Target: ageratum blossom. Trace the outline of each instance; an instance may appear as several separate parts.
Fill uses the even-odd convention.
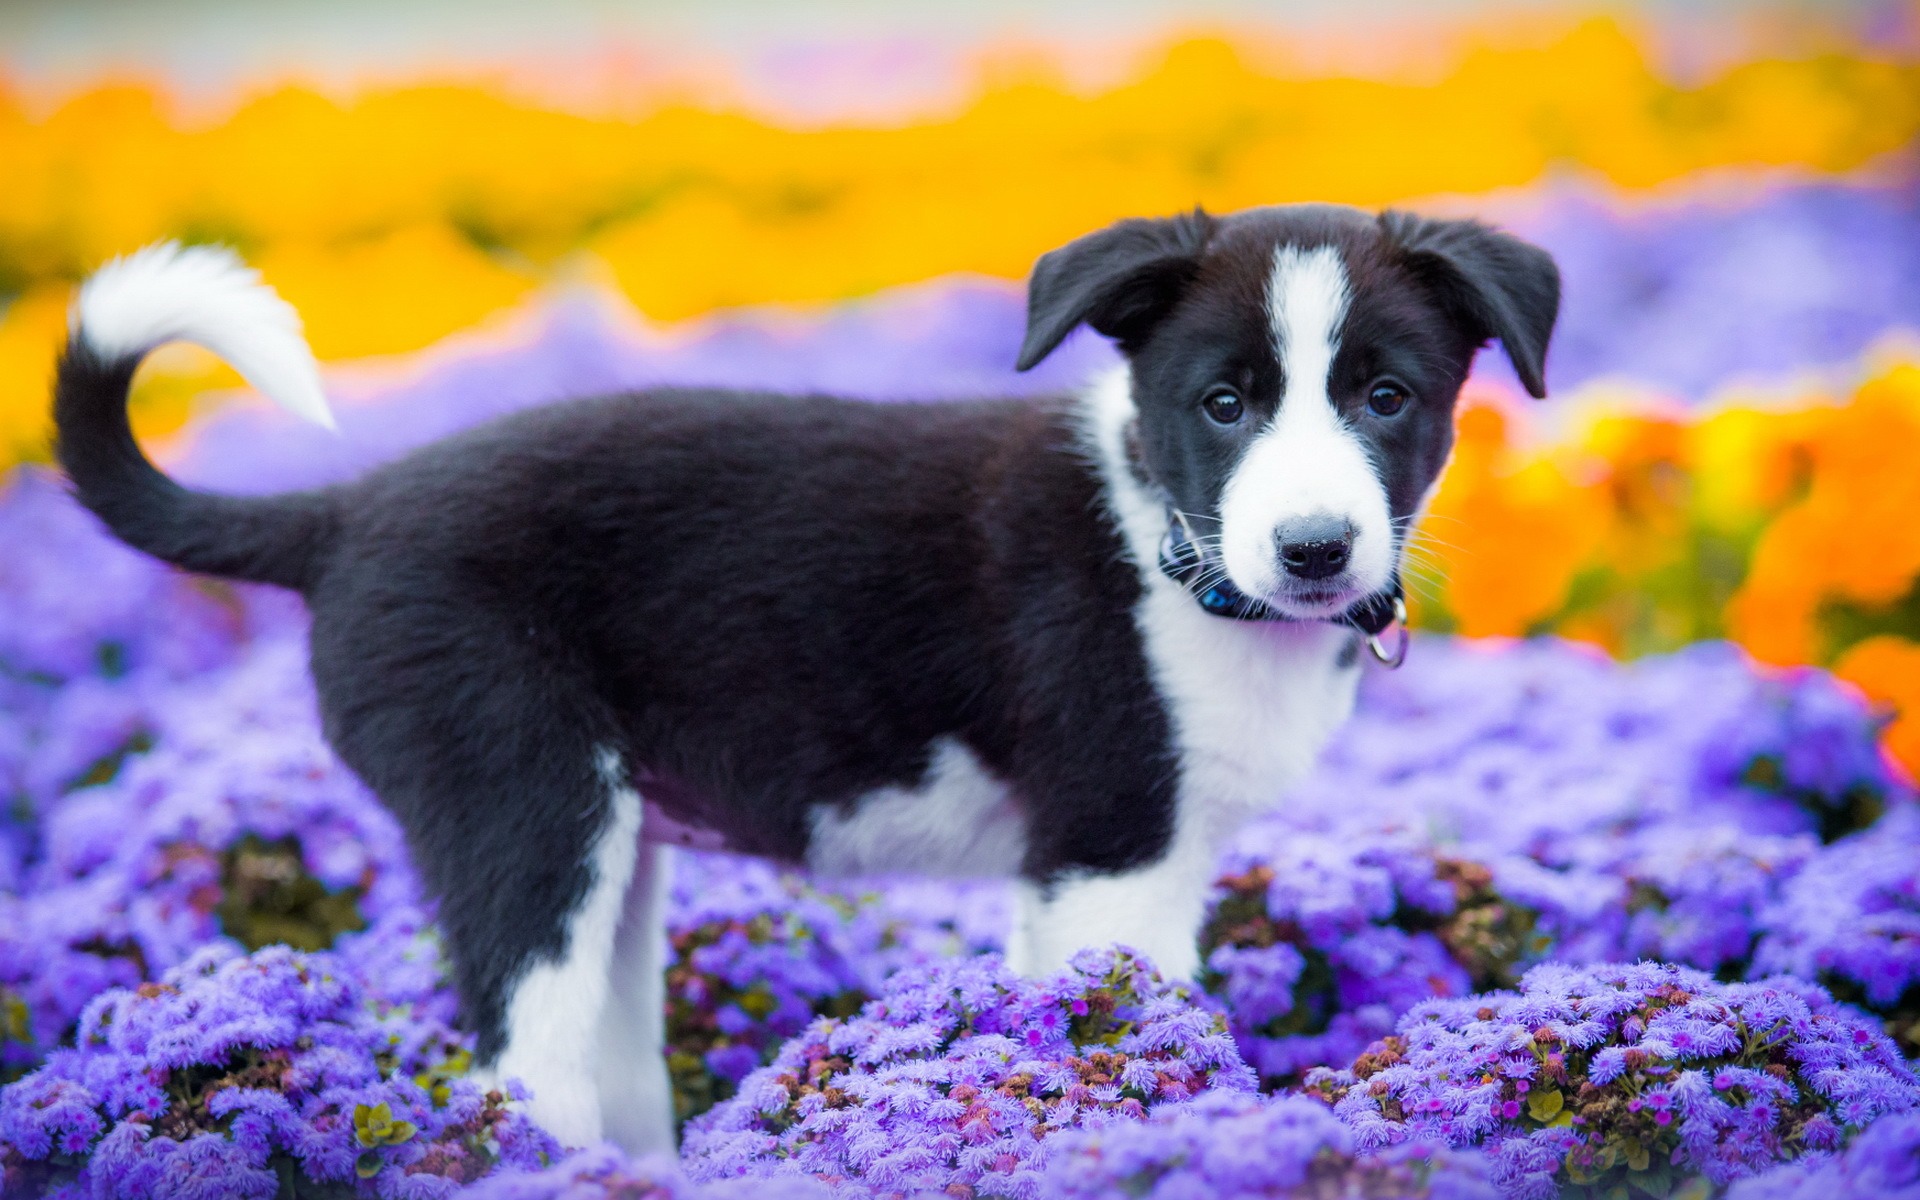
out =
[[[1664,656],[1619,665],[1593,649],[1545,638],[1521,642],[1423,639],[1403,671],[1370,673],[1364,680],[1358,714],[1331,743],[1322,768],[1299,789],[1290,810],[1391,826],[1418,812],[1437,832],[1466,846],[1518,851],[1553,866],[1578,857],[1570,841],[1588,833],[1651,826],[1705,828],[1722,825],[1779,836],[1835,834],[1871,821],[1877,808],[1907,802],[1910,791],[1878,751],[1878,720],[1861,699],[1819,671],[1763,669],[1731,644],[1704,643]]]
[[[844,1197],[968,1187],[974,1194],[1031,1198],[1043,1195],[1041,1173],[1052,1137],[1066,1129],[1141,1118],[1154,1107],[1214,1090],[1251,1091],[1254,1081],[1216,1014],[1194,1004],[1184,989],[1163,984],[1147,963],[1122,950],[1083,952],[1068,970],[1039,983],[1017,977],[992,956],[903,971],[854,1018],[821,1020],[784,1046],[773,1063],[744,1079],[737,1095],[689,1125],[684,1145],[689,1171],[697,1180],[807,1173],[833,1183]]]
[[[1158,1108],[1143,1125],[1104,1125],[1060,1134],[1048,1165],[1043,1193],[1054,1200],[1259,1200],[1392,1198],[1396,1200],[1498,1200],[1484,1161],[1475,1156],[1425,1144],[1407,1144],[1364,1156],[1355,1154],[1353,1134],[1319,1102],[1302,1096],[1263,1097],[1213,1091],[1191,1101]]]
[[[832,1200],[828,1186],[807,1176],[793,1175],[696,1183],[688,1179],[677,1160],[664,1154],[632,1159],[609,1144],[575,1152],[546,1170],[502,1169],[462,1192],[462,1200]]]
[[[1205,961],[1201,982],[1225,1002],[1234,1035],[1250,1064],[1265,1078],[1282,1082],[1318,1064],[1349,1060],[1369,1042],[1390,1032],[1396,1018],[1421,1000],[1473,991],[1473,974],[1445,937],[1467,905],[1428,846],[1405,833],[1366,831],[1350,838],[1298,832],[1275,820],[1249,833],[1229,856],[1201,941]]]
[[[1689,968],[1644,963],[1583,969],[1552,964],[1526,974],[1518,991],[1427,1002],[1403,1017],[1396,1035],[1374,1046],[1347,1070],[1314,1072],[1308,1086],[1329,1098],[1364,1150],[1421,1141],[1487,1150],[1502,1190],[1523,1200],[1548,1200],[1566,1187],[1598,1196],[1627,1185],[1659,1196],[1694,1175],[1720,1186],[1808,1152],[1838,1149],[1846,1131],[1920,1105],[1920,1081],[1876,1026],[1815,987],[1790,980],[1724,984]]]
[[[0,899],[0,984],[24,1004],[34,1048],[58,1042],[94,993],[156,978],[206,946],[220,942],[243,949],[279,942],[314,951],[388,916],[416,930],[422,924],[417,885],[397,823],[335,758],[320,736],[298,636],[263,639],[244,661],[177,682],[142,680],[129,699],[140,741],[126,747],[103,781],[68,791],[47,807],[21,893]],[[434,981],[424,977],[402,985],[415,996]],[[105,690],[115,685],[91,680],[66,689]]]
[[[1726,1200],[1920,1200],[1920,1114],[1910,1113],[1885,1118],[1867,1127],[1838,1155],[1807,1155],[1800,1161],[1736,1183],[1726,1194]]]
[[[191,959],[159,982],[105,993],[88,1005],[75,1046],[55,1051],[42,1068],[0,1092],[0,1154],[8,1193],[108,1200],[165,1196],[191,1200],[266,1200],[300,1185],[335,1185],[344,1194],[405,1200],[445,1197],[504,1162],[531,1169],[559,1152],[555,1142],[513,1109],[514,1092],[484,1091],[462,1078],[467,1056],[462,1038],[415,1012],[375,1004],[337,957],[273,947],[245,957],[215,946]]]
[[[1910,1052],[1920,1049],[1920,868],[1916,868],[1916,847],[1920,845],[1920,810],[1905,808],[1887,815],[1876,826],[1834,844],[1796,875],[1782,890],[1764,915],[1764,934],[1755,953],[1755,970],[1788,973],[1826,983],[1835,993],[1885,1014],[1894,1037]]]
[[[669,920],[667,1053],[678,1116],[684,1121],[732,1094],[742,1077],[769,1061],[782,1041],[803,1031],[817,1016],[852,1016],[896,969],[964,953],[979,953],[998,943],[1006,918],[1002,890],[967,884],[898,884],[877,892],[855,893],[822,890],[763,861],[726,855],[684,854],[675,865]]]
[[[1812,919],[1854,933],[1852,952],[1832,956],[1863,983],[1873,963],[1884,980],[1912,977],[1897,888],[1913,874],[1895,861],[1910,817],[1823,850],[1822,835],[1873,819],[1883,805],[1907,813],[1912,798],[1875,747],[1876,720],[1863,703],[1821,673],[1762,671],[1729,646],[1705,646],[1623,667],[1565,643],[1457,643],[1427,639],[1403,671],[1367,677],[1357,719],[1337,737],[1324,765],[1283,808],[1247,829],[1231,848],[1203,939],[1204,983],[1225,1001],[1244,1054],[1267,1078],[1282,1082],[1308,1067],[1349,1058],[1419,1000],[1511,984],[1524,967],[1547,958],[1577,963],[1656,958],[1741,977],[1792,967],[1815,979],[1826,966],[1754,954],[1764,938]],[[1854,844],[1886,846],[1874,888],[1829,887],[1817,906],[1799,907],[1782,892],[1811,861],[1855,855]],[[1871,994],[1875,1006],[1895,1005],[1885,986]]]

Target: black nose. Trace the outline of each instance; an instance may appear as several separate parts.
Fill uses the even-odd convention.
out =
[[[1330,516],[1317,516],[1284,522],[1274,531],[1281,561],[1289,574],[1306,580],[1319,580],[1335,575],[1346,569],[1351,554],[1352,530],[1346,521]]]

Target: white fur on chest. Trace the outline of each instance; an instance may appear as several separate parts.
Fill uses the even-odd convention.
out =
[[[1135,613],[1155,679],[1167,708],[1181,762],[1180,807],[1182,820],[1205,815],[1211,842],[1277,802],[1283,792],[1308,774],[1327,741],[1352,712],[1359,673],[1352,653],[1342,655],[1355,635],[1344,628],[1318,623],[1233,622],[1206,614],[1181,586],[1161,577],[1151,585]]]
[[[807,866],[818,874],[834,876],[906,873],[942,877],[999,877],[1017,874],[1026,850],[1026,821],[1005,784],[989,772],[969,749],[953,738],[936,739],[929,767],[917,786],[882,788],[857,799],[848,811],[832,805],[814,809]]]
[[[1129,373],[1122,367],[1096,384],[1089,398],[1090,437],[1108,486],[1108,498],[1146,589],[1134,612],[1155,683],[1166,705],[1182,766],[1177,839],[1213,845],[1247,819],[1275,803],[1285,789],[1307,775],[1327,740],[1352,713],[1359,674],[1348,628],[1320,622],[1233,621],[1205,613],[1186,590],[1157,570],[1158,545],[1167,525],[1164,505],[1135,481],[1122,450],[1125,426],[1133,417]]]

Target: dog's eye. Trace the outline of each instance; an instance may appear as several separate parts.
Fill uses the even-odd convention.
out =
[[[1243,405],[1239,397],[1230,389],[1218,388],[1206,395],[1202,401],[1202,407],[1208,417],[1217,424],[1230,425],[1239,421],[1243,414]]]
[[[1383,417],[1390,417],[1400,412],[1410,397],[1406,389],[1399,384],[1388,381],[1383,381],[1373,385],[1368,394],[1368,407],[1376,414]]]

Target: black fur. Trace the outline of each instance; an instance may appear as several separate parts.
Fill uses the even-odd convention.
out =
[[[1036,264],[1030,281],[1028,330],[1015,366],[1023,372],[1038,364],[1077,326],[1084,323],[1118,342],[1123,351],[1131,353],[1192,283],[1215,221],[1197,208],[1193,213],[1166,219],[1130,218],[1043,256]]]
[[[663,390],[553,405],[450,437],[353,482],[309,493],[249,500],[187,492],[157,472],[134,445],[123,410],[134,361],[103,362],[77,339],[62,358],[55,407],[60,454],[82,500],[129,543],[187,568],[301,589],[313,611],[312,664],[328,739],[402,821],[443,923],[465,1012],[485,1061],[499,1051],[507,990],[531,960],[562,951],[566,919],[590,880],[586,859],[610,808],[595,756],[611,749],[648,800],[742,850],[797,862],[806,856],[811,808],[922,779],[935,738],[955,737],[1012,788],[1029,821],[1025,875],[1042,883],[1070,871],[1112,872],[1157,860],[1172,835],[1179,763],[1132,615],[1141,588],[1069,401],[883,405],[820,397]],[[1350,409],[1382,371],[1405,378],[1422,402],[1407,416],[1366,426],[1398,514],[1411,511],[1446,457],[1452,401],[1477,345],[1498,334],[1532,386],[1551,324],[1551,272],[1499,234],[1326,207],[1127,222],[1043,257],[1035,272],[1022,368],[1034,364],[1081,322],[1117,338],[1133,361],[1141,422],[1130,437],[1146,474],[1192,512],[1211,512],[1236,453],[1194,410],[1196,391],[1228,378],[1267,416],[1281,391],[1265,303],[1274,247],[1287,241],[1340,246],[1356,297],[1335,371],[1337,402]]]
[[[138,357],[105,362],[85,341],[70,340],[58,365],[54,394],[55,450],[81,501],[126,542],[161,559],[193,571],[299,589],[310,585],[319,559],[337,531],[333,496],[326,492],[308,492],[256,498],[214,495],[186,490],[157,470],[138,448],[128,421],[126,399]]]
[[[1499,338],[1520,380],[1534,398],[1545,398],[1545,355],[1558,310],[1560,286],[1559,271],[1550,256],[1536,247],[1470,220],[1439,221],[1391,210],[1381,215],[1380,226],[1400,253],[1403,265],[1423,281],[1462,327],[1476,332],[1478,341]]]

